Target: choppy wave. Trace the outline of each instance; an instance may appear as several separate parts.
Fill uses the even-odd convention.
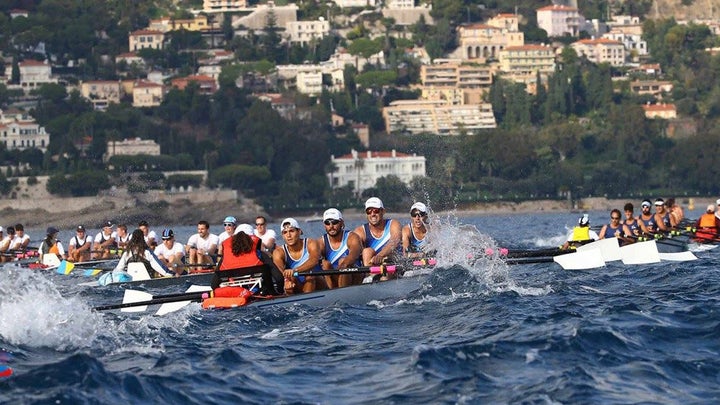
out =
[[[564,271],[551,262],[510,267],[495,258],[476,254],[506,243],[509,219],[481,217],[469,225],[434,219],[440,239],[434,242],[441,263],[421,289],[399,299],[376,301],[357,306],[258,308],[252,307],[223,311],[202,311],[195,304],[164,317],[94,312],[92,306],[122,300],[122,290],[81,290],[75,278],[0,267],[0,354],[0,361],[14,367],[15,375],[0,382],[0,402],[47,403],[322,403],[327,404],[426,403],[716,403],[720,395],[720,258],[715,251],[698,252],[699,261],[635,266],[610,263],[606,268],[588,271]],[[537,238],[551,238],[563,232],[548,225],[537,229]]]

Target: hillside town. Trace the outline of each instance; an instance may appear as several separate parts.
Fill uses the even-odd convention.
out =
[[[408,82],[403,89],[415,94],[412,98],[395,97],[381,108],[382,127],[361,121],[330,104],[326,126],[347,130],[358,143],[332,154],[324,176],[330,189],[347,188],[356,196],[375,186],[380,178],[392,175],[409,187],[413,179],[429,176],[426,158],[422,153],[406,153],[371,141],[379,136],[465,136],[499,128],[499,113],[491,99],[492,87],[501,81],[520,85],[529,96],[537,97],[548,89],[553,76],[559,71],[564,51],[569,48],[586,63],[611,67],[613,85],[625,81],[630,93],[640,98],[645,119],[666,121],[668,126],[688,127],[672,98],[675,84],[664,75],[664,66],[652,60],[640,16],[614,14],[610,8],[602,19],[583,17],[576,1],[545,5],[534,10],[534,15],[488,10],[481,4],[466,5],[459,15],[467,19],[457,23],[451,42],[458,46],[440,56],[409,40],[418,26],[435,25],[433,3],[413,0],[335,0],[324,9],[325,15],[307,18],[298,3],[270,1],[252,4],[244,0],[204,0],[199,7],[176,9],[175,14],[149,19],[147,24],[127,33],[127,45],[120,53],[100,55],[100,59],[113,68],[114,79],[79,77],[73,73],[88,60],[53,54],[41,40],[30,45],[31,52],[4,54],[5,72],[0,81],[13,96],[0,113],[0,138],[7,151],[33,149],[46,153],[55,135],[37,122],[31,113],[35,111],[39,89],[46,85],[62,86],[68,94],[77,93],[98,113],[122,105],[146,111],[163,106],[172,91],[185,91],[192,86],[193,93],[213,98],[221,89],[224,75],[231,78],[235,87],[248,91],[254,99],[265,102],[283,119],[301,121],[311,116],[312,103],[297,104],[298,95],[319,104],[324,95],[341,93],[351,85],[364,87],[358,79],[363,73],[374,73],[364,91],[375,97],[384,97],[395,85],[382,78],[383,71],[407,68],[402,64],[390,63],[388,49],[382,42],[394,37],[403,57],[418,62],[417,80]],[[267,69],[256,69],[230,46],[231,39],[278,35],[280,44],[289,52],[292,46],[315,48],[330,36],[339,39],[327,60],[297,64],[276,64]],[[164,148],[157,140],[123,132],[103,143],[102,163],[111,166],[113,156],[161,156]],[[192,68],[165,68],[158,61],[158,53],[176,46],[177,32],[198,34],[202,40],[177,52],[192,55]],[[31,20],[33,10],[14,9],[6,11],[11,21]],[[680,24],[704,25],[716,36],[720,23],[711,19],[676,22]],[[536,23],[544,42],[527,37],[522,28],[530,20]],[[72,142],[81,153],[95,141],[90,131]],[[207,153],[202,174],[203,184],[208,177]],[[348,67],[357,73],[353,79],[348,76]]]

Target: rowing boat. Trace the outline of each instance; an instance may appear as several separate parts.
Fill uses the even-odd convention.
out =
[[[246,300],[244,295],[241,299],[218,300],[213,302],[214,297],[207,296],[211,290],[206,286],[192,285],[185,293],[154,296],[144,291],[126,290],[123,303],[96,307],[95,310],[112,310],[119,309],[124,312],[144,312],[149,308],[156,309],[156,315],[162,315],[176,311],[192,302],[198,302],[203,301],[203,307],[212,309],[223,308],[229,308],[249,305],[257,307],[299,305],[322,306],[329,306],[337,304],[356,305],[366,304],[371,302],[403,297],[421,288],[431,272],[432,268],[419,268],[398,273],[396,278],[384,281],[372,278],[372,282],[340,288],[300,294],[261,297],[253,296]],[[361,272],[370,272],[374,268],[355,268]]]

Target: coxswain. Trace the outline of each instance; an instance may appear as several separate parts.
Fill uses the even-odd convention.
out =
[[[720,231],[720,220],[715,213],[715,206],[711,204],[708,205],[705,213],[696,221],[695,226],[696,229],[695,234],[695,241],[701,243],[710,243],[718,240],[718,234]]]
[[[590,229],[590,222],[588,214],[583,214],[583,216],[578,219],[578,225],[573,228],[573,230],[568,233],[566,241],[561,248],[564,249],[568,249],[571,247],[577,247],[589,242],[594,241],[599,239],[599,235],[594,231]]]
[[[213,289],[218,288],[223,282],[227,282],[231,278],[247,276],[258,273],[262,273],[262,286],[261,295],[283,295],[283,276],[281,272],[275,265],[270,257],[262,251],[262,241],[253,234],[252,226],[246,224],[241,224],[233,235],[222,242],[224,253],[219,262],[211,283]]]
[[[126,273],[127,264],[138,262],[143,263],[149,275],[156,277],[170,277],[176,274],[168,269],[155,255],[150,248],[145,240],[145,233],[140,229],[135,229],[132,233],[126,249],[121,256],[113,272],[116,274]]]
[[[66,259],[66,254],[61,242],[57,239],[57,235],[60,231],[56,228],[51,226],[47,228],[46,234],[46,238],[42,241],[38,249],[40,256],[40,263],[44,263],[44,255],[48,255],[52,254],[57,256],[58,259],[62,260]]]

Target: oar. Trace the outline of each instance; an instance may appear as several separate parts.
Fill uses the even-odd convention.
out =
[[[122,304],[113,304],[94,307],[93,309],[98,311],[133,308],[135,309],[124,312],[141,312],[146,310],[147,306],[151,305],[178,302],[186,301],[190,302],[195,301],[200,301],[205,298],[212,297],[213,293],[208,286],[195,286],[195,289],[192,288],[184,293],[169,294],[154,296],[151,294],[141,291],[129,289],[125,291],[125,296]]]
[[[510,265],[536,264],[537,263],[548,263],[554,261],[554,256],[547,257],[538,257],[530,258],[524,259],[526,258],[509,259],[504,261],[505,264]],[[573,251],[567,251],[567,253],[571,253]]]

